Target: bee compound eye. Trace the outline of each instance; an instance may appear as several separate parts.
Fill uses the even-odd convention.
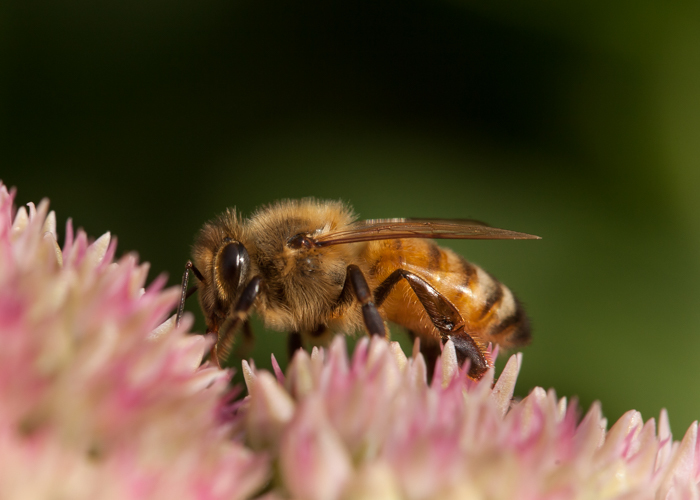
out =
[[[218,262],[218,272],[220,280],[231,286],[236,287],[240,284],[241,278],[245,276],[249,262],[249,258],[246,248],[239,242],[231,242],[224,246],[219,255]]]

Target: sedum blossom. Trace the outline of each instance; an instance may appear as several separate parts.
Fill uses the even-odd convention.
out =
[[[131,253],[114,262],[115,243],[108,233],[91,243],[82,229],[75,233],[69,220],[62,248],[58,246],[55,214],[48,211],[48,200],[15,211],[12,194],[0,183],[0,498],[140,499],[165,498],[247,499],[263,486],[269,473],[267,458],[228,438],[230,429],[219,417],[230,374],[200,363],[208,343],[203,336],[186,335],[191,319],[176,328],[173,321],[162,322],[179,298],[177,289],[163,290],[164,280],[160,277],[143,290],[148,268]]]
[[[467,377],[467,367],[459,368],[453,344],[447,342],[430,381],[417,344],[409,357],[395,343],[376,338],[359,340],[351,357],[341,336],[327,348],[297,353],[284,374],[273,356],[273,371],[258,370],[253,363],[242,362],[248,395],[237,402],[228,386],[231,373],[200,361],[211,345],[206,337],[187,334],[192,322],[187,315],[178,327],[173,318],[165,319],[178,301],[179,289],[163,289],[164,279],[158,278],[144,289],[148,267],[130,253],[115,261],[115,243],[108,233],[92,242],[68,222],[63,246],[59,246],[55,218],[46,201],[15,209],[12,194],[0,182],[0,498],[141,499],[165,498],[294,500],[563,499],[700,499],[700,443],[695,422],[680,441],[673,441],[666,412],[645,422],[637,411],[628,412],[609,428],[597,403],[581,418],[577,405],[537,387],[522,401],[512,400],[522,355],[511,356],[496,382],[492,369],[478,382]]]
[[[700,461],[697,422],[691,426],[680,443],[672,441],[667,414],[662,410],[658,426],[653,418],[644,423],[639,412],[629,410],[608,431],[598,403],[593,405],[580,422],[576,405],[538,387],[519,403],[511,400],[522,356],[512,355],[495,384],[492,369],[478,383],[468,378],[465,367],[459,370],[453,344],[447,342],[431,383],[427,383],[425,362],[416,348],[408,359],[396,344],[380,339],[361,339],[350,359],[343,338],[337,338],[327,352],[315,348],[311,355],[298,351],[285,376],[274,363],[275,375],[244,363],[244,373],[250,394],[238,413],[250,447],[270,453],[278,472],[274,485],[279,498],[318,500],[349,499],[695,499],[699,498]]]

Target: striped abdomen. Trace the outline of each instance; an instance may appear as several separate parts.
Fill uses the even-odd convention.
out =
[[[479,267],[470,263],[449,249],[439,247],[434,241],[419,239],[400,239],[370,242],[365,253],[371,288],[377,288],[395,269],[403,269],[412,272],[426,281],[458,309],[465,324],[465,331],[476,340],[485,343],[492,342],[506,348],[527,344],[530,339],[530,330],[527,318],[520,304],[509,289]],[[439,339],[441,334],[434,326],[417,297],[405,280],[400,280],[391,291],[380,309],[387,319],[398,324],[423,337]]]

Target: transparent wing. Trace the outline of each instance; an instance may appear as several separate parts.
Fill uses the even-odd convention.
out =
[[[315,243],[320,246],[325,246],[366,241],[389,239],[410,238],[455,239],[540,239],[540,237],[524,233],[491,227],[479,221],[464,219],[424,219],[413,218],[409,219],[374,219],[357,222],[350,228],[322,235],[315,238]]]

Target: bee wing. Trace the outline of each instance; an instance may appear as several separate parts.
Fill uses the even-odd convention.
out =
[[[315,242],[320,246],[325,246],[375,240],[407,238],[456,239],[540,239],[540,237],[528,234],[491,227],[481,222],[467,219],[417,219],[374,219],[357,222],[350,228],[321,235],[315,238]]]

